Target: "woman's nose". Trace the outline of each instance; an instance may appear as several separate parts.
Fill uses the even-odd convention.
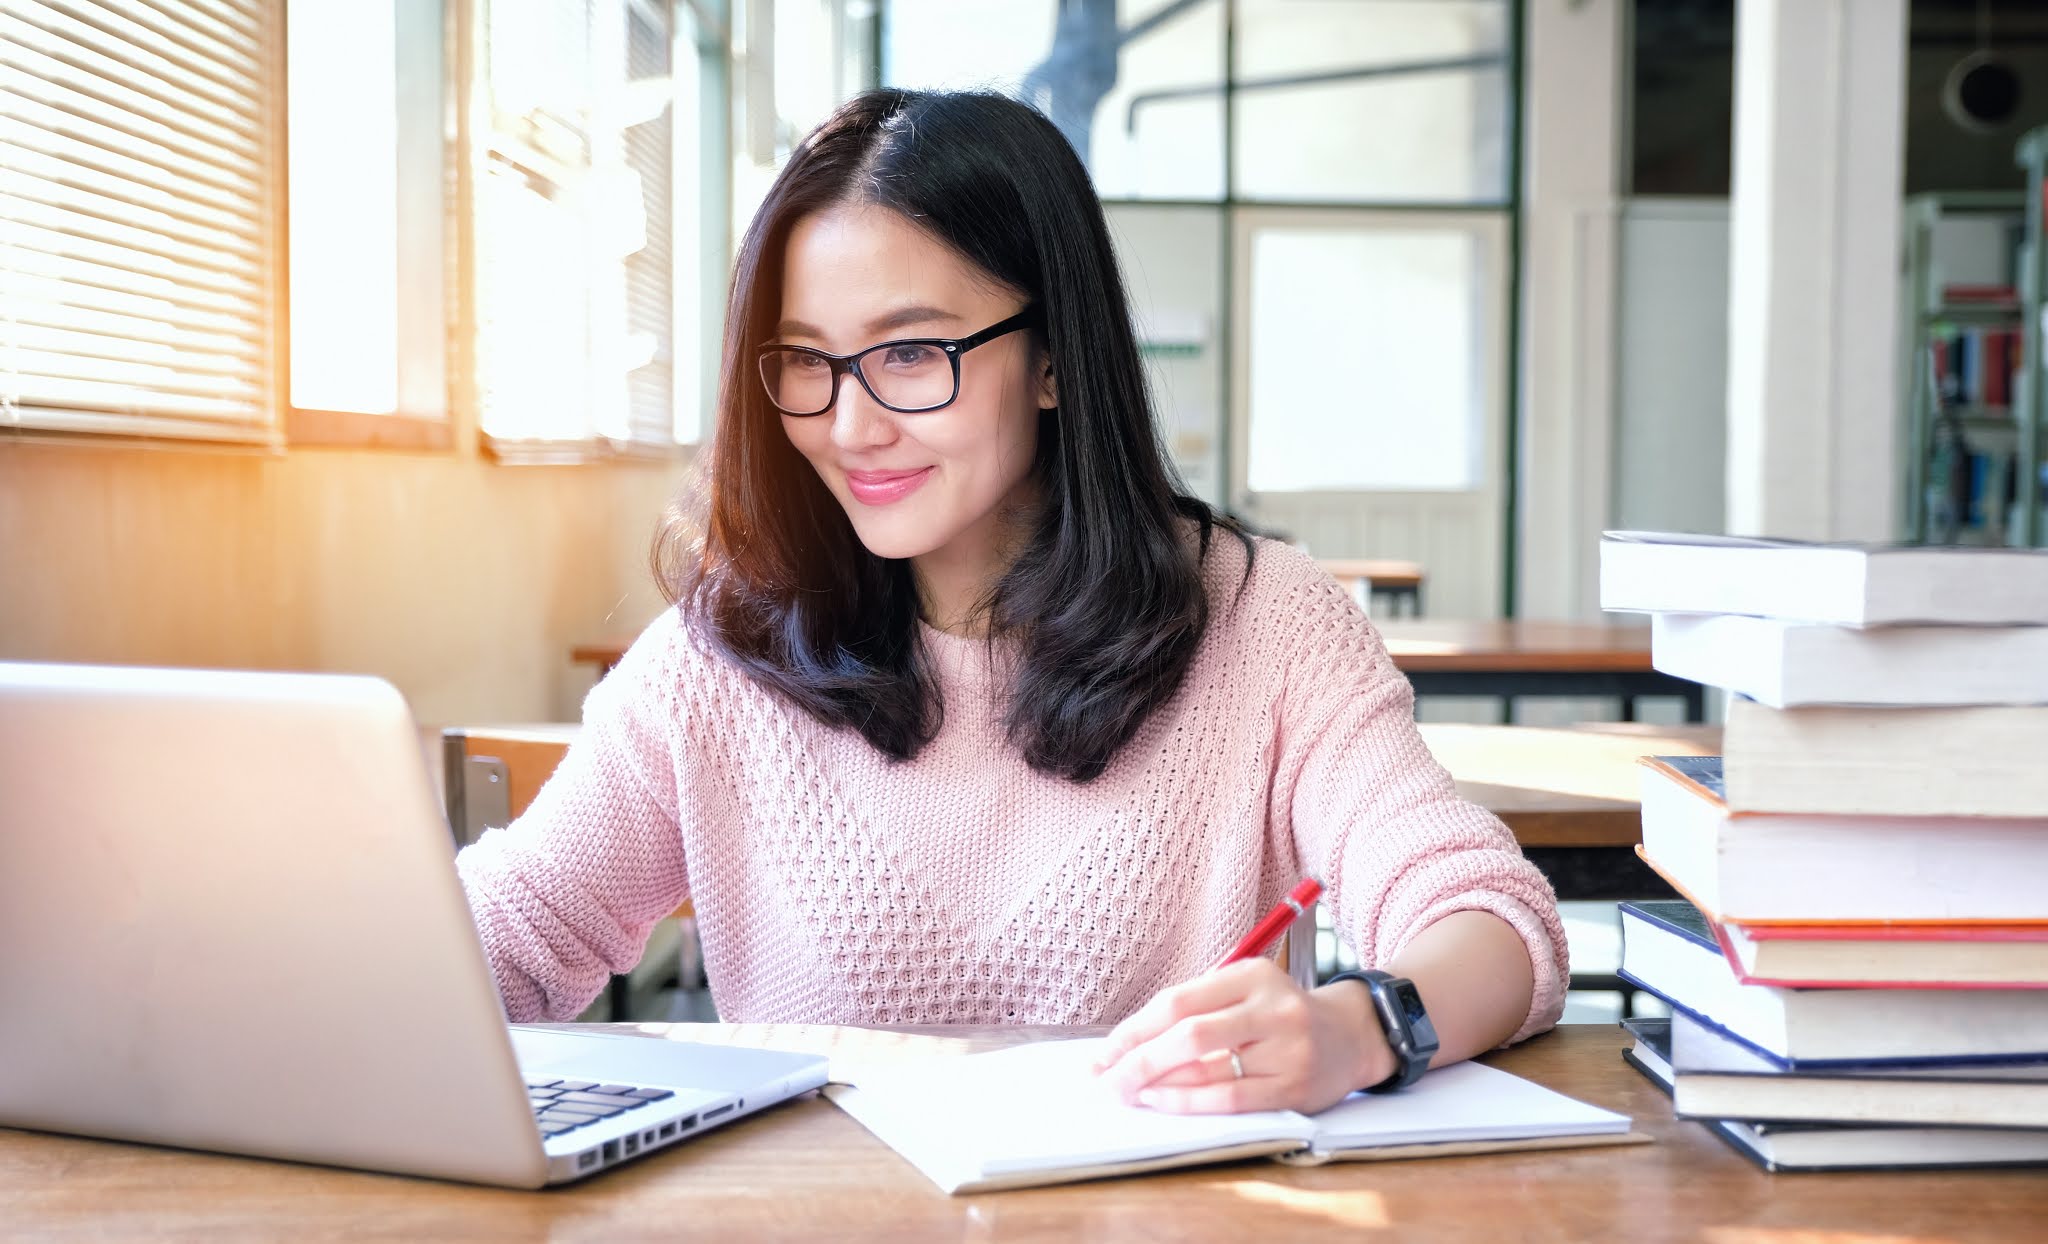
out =
[[[870,448],[886,444],[895,439],[896,429],[890,412],[875,401],[855,374],[849,371],[842,379],[832,414],[832,441],[838,448],[850,450]]]

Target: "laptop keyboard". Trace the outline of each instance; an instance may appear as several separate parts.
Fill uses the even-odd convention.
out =
[[[536,1120],[545,1137],[554,1137],[673,1096],[672,1090],[583,1081],[539,1079],[525,1082]]]

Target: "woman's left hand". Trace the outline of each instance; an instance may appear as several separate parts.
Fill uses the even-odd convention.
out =
[[[1269,959],[1238,962],[1165,990],[1111,1031],[1097,1072],[1126,1101],[1171,1113],[1226,1113],[1280,1109],[1316,1112],[1334,1104],[1348,1093],[1387,1078],[1395,1061],[1363,986],[1351,980],[1308,992]],[[1241,1079],[1229,1055],[1237,1053]]]

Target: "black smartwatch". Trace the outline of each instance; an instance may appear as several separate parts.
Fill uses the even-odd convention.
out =
[[[1370,994],[1374,1011],[1381,1023],[1389,1046],[1397,1061],[1396,1069],[1387,1079],[1367,1087],[1365,1091],[1390,1091],[1408,1086],[1421,1077],[1439,1047],[1439,1040],[1419,993],[1412,981],[1375,969],[1340,972],[1324,984],[1353,979],[1364,985]]]

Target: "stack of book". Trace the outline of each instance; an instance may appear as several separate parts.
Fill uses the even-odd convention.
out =
[[[1642,774],[1643,855],[1683,899],[1623,905],[1623,976],[1671,1004],[1669,1022],[1630,1021],[1638,1040],[1629,1060],[1672,1092],[1678,1114],[1699,1119],[1770,1170],[2048,1163],[2048,551],[1824,545],[1719,537],[1612,532],[1602,545],[1602,607],[1653,614],[1653,662],[1659,670],[1730,691],[1721,756],[1646,758]]]

